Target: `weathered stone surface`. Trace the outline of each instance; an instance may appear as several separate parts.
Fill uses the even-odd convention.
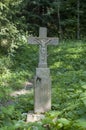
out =
[[[40,27],[39,30],[39,35],[42,39],[43,38],[47,37],[47,28],[44,27]]]
[[[40,67],[36,69],[36,73],[34,85],[35,86],[34,89],[34,112],[37,113],[43,113],[51,109],[51,84],[50,71],[48,67],[47,69],[47,45],[58,45],[58,38],[53,38],[47,37],[47,28],[41,27],[39,30],[39,37],[29,37],[29,44],[38,44],[39,46],[39,62],[38,67]]]
[[[34,98],[34,102],[35,100],[34,105],[34,112],[37,113],[43,113],[51,109],[51,85],[50,70],[47,68],[37,68],[36,71],[35,86],[34,95],[35,93]]]
[[[43,114],[35,114],[32,112],[31,112],[27,114],[27,121],[25,122],[34,122],[39,121],[45,118],[45,115]]]
[[[28,40],[29,44],[38,44],[39,46],[39,62],[38,67],[43,68],[47,68],[47,45],[58,45],[58,38],[55,38],[47,37],[47,28],[43,27],[40,27],[39,32],[39,37],[29,37],[29,42]]]

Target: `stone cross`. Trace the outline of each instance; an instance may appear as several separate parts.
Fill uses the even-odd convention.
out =
[[[37,113],[42,113],[47,111],[51,109],[51,84],[50,71],[48,67],[47,66],[47,45],[57,45],[58,43],[58,38],[55,38],[47,37],[47,28],[43,27],[40,27],[39,32],[39,37],[31,37],[30,35],[29,40],[29,44],[38,44],[39,46],[39,61],[38,68],[36,68],[36,73],[34,85],[35,89],[34,87],[34,96],[35,94],[34,98],[35,102],[34,103],[34,112]]]
[[[46,68],[47,66],[47,45],[57,45],[58,43],[58,38],[53,38],[47,37],[47,28],[43,27],[40,27],[39,32],[39,37],[29,37],[29,44],[38,44],[39,46],[39,63],[38,67],[42,68]]]

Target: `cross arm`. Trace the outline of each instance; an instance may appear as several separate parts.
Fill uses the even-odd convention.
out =
[[[38,37],[33,37],[29,36],[28,41],[29,44],[38,44],[40,43],[36,40],[37,38]]]
[[[41,44],[43,42],[48,45],[57,45],[59,40],[58,38],[50,38],[52,37],[48,38],[50,37],[46,38],[34,37],[29,37],[28,39],[28,43],[31,44]]]
[[[47,38],[50,39],[48,45],[58,45],[59,41],[59,38]]]

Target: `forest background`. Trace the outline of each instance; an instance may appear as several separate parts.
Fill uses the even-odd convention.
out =
[[[86,1],[84,0],[0,0],[0,130],[31,130],[35,129],[40,130],[70,130],[86,130]],[[33,110],[34,103],[33,100],[33,90],[31,89],[30,93],[25,95],[21,95],[16,97],[12,97],[11,93],[17,90],[25,89],[25,84],[29,81],[31,83],[35,74],[35,69],[38,64],[38,47],[29,45],[27,41],[29,35],[38,36],[39,26],[48,28],[48,36],[53,37],[59,37],[60,41],[58,47],[48,47],[48,65],[51,71],[52,85],[52,110],[46,114],[46,118],[42,122],[25,124],[27,114],[29,110]]]

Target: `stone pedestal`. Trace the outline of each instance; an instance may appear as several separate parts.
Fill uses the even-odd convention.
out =
[[[37,113],[43,113],[51,109],[51,83],[50,72],[49,68],[36,68],[36,72],[35,83],[34,87],[35,85],[34,92],[34,112]]]
[[[41,120],[45,118],[45,115],[43,114],[35,114],[32,112],[30,112],[27,114],[27,118],[26,122],[36,122]]]

